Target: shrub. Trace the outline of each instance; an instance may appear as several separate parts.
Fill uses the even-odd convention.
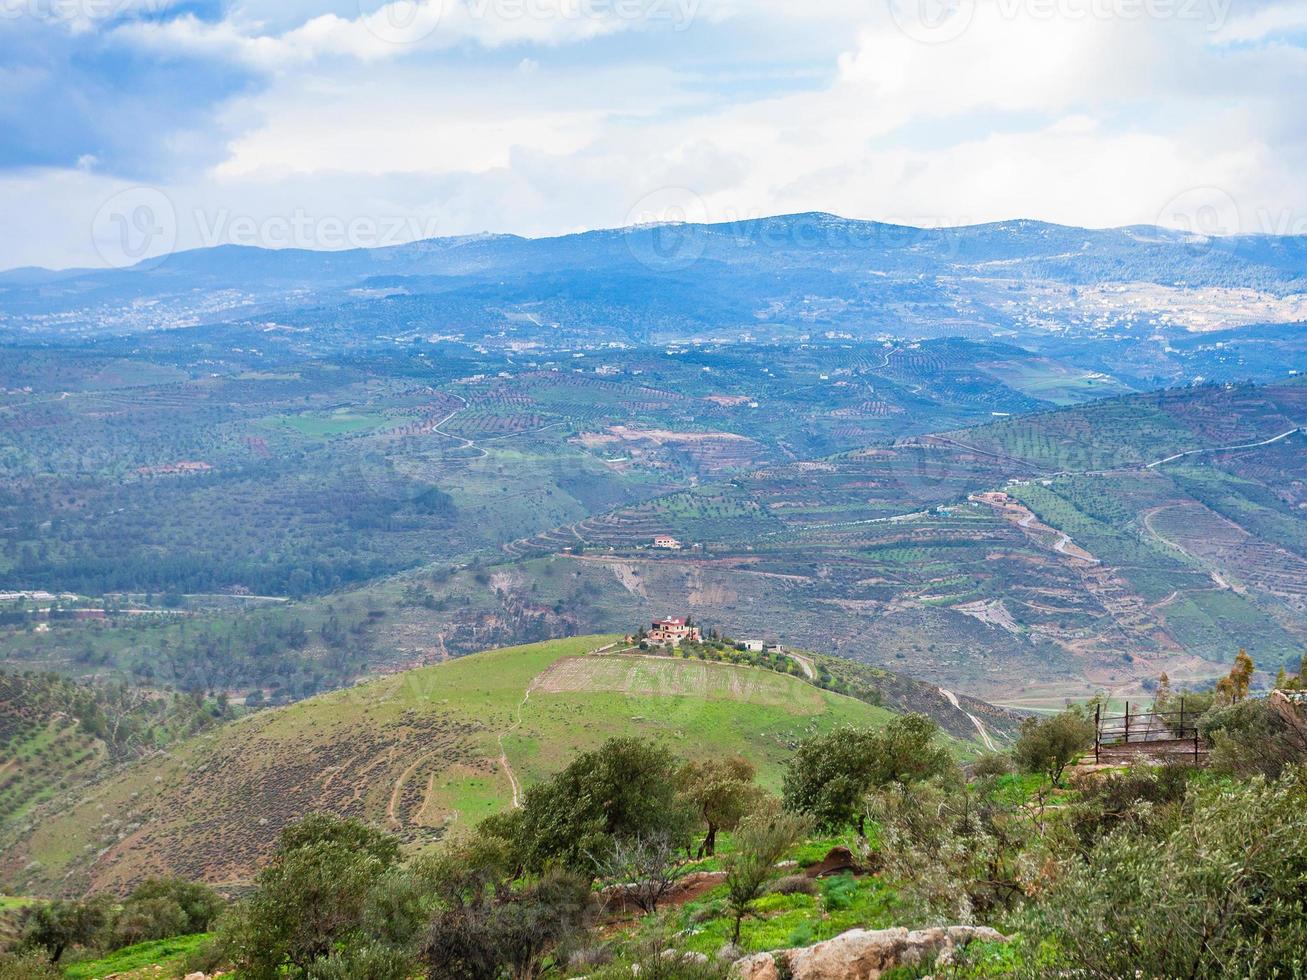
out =
[[[51,963],[46,955],[36,949],[11,953],[0,952],[0,980],[62,980],[63,972]]]
[[[896,785],[876,793],[869,800],[869,814],[879,826],[882,873],[896,881],[903,901],[916,917],[962,923],[1010,907],[1026,895],[1028,870],[1023,849],[1036,840],[1039,818],[1022,807],[1006,807],[991,796],[979,796],[963,785],[944,785],[934,782],[905,787]]]
[[[112,929],[111,945],[116,948],[156,939],[207,932],[222,909],[222,900],[213,890],[202,884],[169,878],[165,879],[146,879],[131,892],[114,918]]]
[[[1287,766],[1307,763],[1307,728],[1289,707],[1284,713],[1274,710],[1271,699],[1262,698],[1241,701],[1211,712],[1200,721],[1200,732],[1210,745],[1209,762],[1215,770],[1242,777],[1259,774],[1274,778],[1279,776]]]
[[[366,941],[363,926],[369,895],[398,857],[398,842],[358,821],[315,815],[283,830],[272,863],[258,874],[256,892],[224,925],[224,941],[233,958],[241,965],[241,976],[256,980],[278,977],[287,967],[303,972],[333,955],[339,947]]]
[[[1014,769],[1013,760],[1008,753],[995,751],[982,753],[969,766],[971,776],[976,779],[991,779],[1010,774]]]
[[[594,910],[588,879],[552,870],[537,881],[520,889],[494,888],[471,889],[444,905],[433,917],[420,957],[432,980],[494,980],[504,971],[515,977],[536,977],[546,953],[583,934]]]
[[[754,903],[761,895],[765,885],[774,873],[774,866],[784,855],[809,829],[810,822],[807,818],[783,811],[774,800],[768,800],[740,823],[734,838],[736,850],[728,859],[725,883],[728,907],[733,919],[732,945],[739,943],[741,925],[744,918],[754,913]]]
[[[1158,837],[1122,827],[1097,844],[1086,863],[1074,858],[1064,862],[1064,877],[1040,904],[1031,908],[1027,928],[1057,953],[1056,975],[1171,977],[1301,977],[1303,948],[1307,948],[1307,903],[1302,884],[1307,878],[1307,771],[1295,767],[1274,782],[1258,777],[1243,785],[1194,785],[1189,792],[1184,823]]]
[[[1086,852],[1111,831],[1125,822],[1145,803],[1153,807],[1177,806],[1184,800],[1189,778],[1197,771],[1194,767],[1182,764],[1170,764],[1156,768],[1136,767],[1123,773],[1115,773],[1087,780],[1080,786],[1080,798],[1071,810],[1071,825]]]
[[[816,895],[819,889],[816,881],[804,874],[786,875],[772,883],[768,888],[768,892],[785,895],[797,894]]]
[[[47,951],[50,963],[57,963],[69,947],[89,945],[98,938],[108,920],[108,910],[105,901],[93,899],[86,901],[57,901],[31,906],[23,910],[20,919],[20,945],[24,950],[43,949]]]
[[[895,718],[879,731],[842,726],[825,735],[816,735],[803,742],[788,763],[783,781],[786,808],[811,816],[820,830],[839,830],[855,822],[860,836],[865,836],[864,796],[874,787],[917,782],[955,769],[949,751],[939,743],[937,726],[923,715],[906,715]]]

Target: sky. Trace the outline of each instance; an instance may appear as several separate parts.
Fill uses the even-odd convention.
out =
[[[0,266],[122,266],[173,250],[226,243],[317,248],[370,247],[435,236],[496,232],[540,236],[657,220],[726,220],[810,210],[928,227],[1027,218],[1094,227],[1157,223],[1201,234],[1307,232],[1307,0],[395,0],[0,0]]]

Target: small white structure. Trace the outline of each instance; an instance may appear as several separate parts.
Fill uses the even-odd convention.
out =
[[[662,534],[654,536],[653,543],[653,547],[658,549],[669,550],[680,550],[682,546],[681,542],[677,539],[669,535]]]

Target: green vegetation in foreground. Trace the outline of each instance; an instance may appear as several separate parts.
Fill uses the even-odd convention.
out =
[[[806,946],[853,929],[981,922],[1000,931],[955,951],[948,975],[957,978],[1093,975],[1222,980],[1301,977],[1301,950],[1307,939],[1300,884],[1307,873],[1307,743],[1282,697],[1252,698],[1253,662],[1241,652],[1198,724],[1210,747],[1210,769],[1137,760],[1113,770],[1069,772],[1065,764],[1085,752],[1089,740],[1083,707],[1024,724],[1012,753],[988,753],[961,771],[928,718],[904,715],[875,730],[855,728],[810,736],[785,761],[781,798],[758,785],[750,763],[699,749],[689,760],[661,740],[628,736],[607,739],[527,790],[520,806],[450,835],[437,849],[407,855],[394,835],[354,819],[315,814],[285,827],[251,891],[218,918],[211,944],[178,927],[185,949],[160,948],[168,963],[238,968],[242,980],[366,977],[370,980],[410,980],[415,974],[470,980],[628,978],[636,971],[665,980],[727,980],[731,963],[742,955]],[[161,929],[178,916],[149,897],[166,894],[211,910],[204,894],[173,883],[134,893],[116,913],[102,896],[26,914],[25,948],[86,957],[130,930]],[[112,967],[146,965],[154,950],[120,952]],[[1307,688],[1306,664],[1278,679],[1285,689]],[[916,978],[934,965],[928,959],[886,975]],[[0,953],[2,978],[24,962]]]
[[[202,947],[211,937],[207,934],[195,934],[145,942],[124,948],[101,958],[70,963],[64,967],[64,976],[69,980],[87,980],[125,973],[147,967],[160,966],[166,971],[179,974],[189,957]]]

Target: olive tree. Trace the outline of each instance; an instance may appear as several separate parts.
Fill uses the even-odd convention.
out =
[[[1094,723],[1080,706],[1073,706],[1050,718],[1027,718],[1022,721],[1013,751],[1014,759],[1022,770],[1029,773],[1043,773],[1056,786],[1060,786],[1065,769],[1093,744],[1095,734]]]

